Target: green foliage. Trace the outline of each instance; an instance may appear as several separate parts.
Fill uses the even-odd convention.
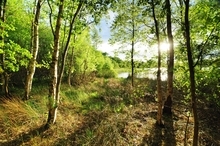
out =
[[[220,105],[220,88],[219,79],[220,81],[220,76],[219,74],[220,68],[213,64],[212,66],[208,67],[204,67],[203,69],[199,70],[197,70],[196,79],[197,80],[198,92],[199,97],[202,98],[206,99],[211,102],[217,104],[219,107]]]
[[[98,72],[97,76],[100,77],[108,78],[112,78],[116,77],[116,72],[113,70],[104,70],[106,69],[102,70],[99,72]]]
[[[107,13],[109,9],[110,8],[114,5],[113,4],[117,3],[119,1],[113,0],[109,0],[105,1],[101,0],[87,0],[85,4],[86,4],[86,10],[85,10],[92,21],[96,23],[100,22],[101,19],[103,15],[107,15]]]
[[[218,45],[219,47],[219,41],[217,41],[220,36],[219,31],[219,25],[220,27],[219,18],[219,13],[220,13],[218,4],[216,3],[204,0],[205,1],[197,1],[191,6],[190,11],[189,17],[191,18],[190,23],[191,44],[194,62],[195,77],[196,83],[196,94],[199,100],[206,99],[215,103],[219,104],[219,98],[217,95],[219,94],[218,79],[219,77],[217,72],[219,71],[218,66],[215,62],[218,62],[218,55],[220,51]],[[176,34],[176,38],[181,43],[176,46],[176,56],[175,69],[176,67],[175,74],[175,85],[179,90],[184,92],[186,99],[189,99],[190,95],[190,87],[188,67],[187,57],[186,50],[185,46],[180,44],[185,44],[184,40],[182,36],[182,26],[180,26]]]
[[[122,1],[118,1],[118,2],[113,10],[115,13],[115,17],[112,24],[111,29],[111,37],[108,41],[112,44],[119,44],[120,46],[117,51],[118,53],[125,54],[126,57],[131,58],[136,51],[137,46],[137,42],[138,43],[146,42],[146,30],[147,30],[143,22],[144,18],[143,18],[142,14],[144,10],[142,6],[138,5],[138,1],[134,0],[132,1],[120,0]]]
[[[102,43],[101,36],[100,36],[98,31],[96,27],[92,27],[91,32],[92,43],[93,47],[97,49],[99,44],[101,44]]]
[[[220,77],[218,72],[220,71],[219,67],[215,64],[211,65],[213,66],[208,66],[200,68],[201,67],[195,67],[195,72],[196,72],[195,76],[196,84],[196,94],[199,100],[203,100],[205,99],[220,106],[220,99],[219,94],[220,89],[219,82]],[[175,78],[174,82],[175,86],[179,91],[183,92],[184,96],[185,96],[185,100],[189,101],[190,97],[190,85],[188,68],[187,64],[182,62],[181,64],[179,61],[176,65],[177,70],[175,70]]]
[[[11,0],[13,1],[8,1],[8,3],[6,13],[6,23],[14,28],[12,29],[14,30],[8,30],[8,34],[10,38],[14,43],[19,44],[22,48],[29,49],[31,41],[31,36],[30,32],[31,28],[31,16],[32,14],[27,10],[30,10],[30,6],[28,6],[29,2],[22,0]],[[21,18],[22,15],[22,20]]]
[[[26,67],[30,58],[31,58],[31,55],[27,49],[28,49],[30,42],[31,41],[28,41],[30,37],[29,32],[30,28],[29,19],[27,14],[23,8],[23,3],[21,2],[15,5],[15,1],[10,1],[7,5],[7,10],[5,15],[7,15],[4,17],[11,16],[4,22],[0,22],[0,25],[2,29],[0,30],[2,35],[2,40],[0,44],[0,53],[2,57],[2,63],[1,67],[0,72],[5,72],[9,73],[19,71],[19,68],[22,66]],[[21,19],[20,20],[20,16],[25,16]]]
[[[75,43],[74,48],[75,49],[74,52],[74,68],[75,72],[83,73],[84,72],[90,72],[95,71],[95,63],[97,59],[95,57],[95,51],[93,47],[91,45],[91,41],[90,36],[88,30],[86,30],[81,33],[83,34],[78,35],[78,38]]]
[[[115,68],[128,68],[130,65],[130,61],[119,59],[121,58],[114,56],[116,57],[109,56],[109,57],[112,61],[114,65]]]
[[[4,68],[6,71],[13,72],[18,71],[20,66],[25,66],[25,68],[28,64],[29,59],[31,58],[31,54],[27,50],[22,48],[17,44],[13,43],[15,42],[10,41],[10,42],[5,44],[4,49],[4,53],[5,57],[4,66],[5,64]]]
[[[105,61],[104,64],[100,65],[103,66],[97,70],[98,74],[97,72],[98,77],[111,78],[116,77],[116,73],[114,69],[114,66],[110,59],[111,58],[105,57]]]
[[[191,18],[190,23],[190,29],[191,41],[192,53],[194,61],[194,63],[198,63],[200,65],[202,64],[204,60],[212,56],[215,52],[219,52],[219,47],[218,49],[219,42],[217,41],[219,37],[219,25],[220,27],[219,18],[219,14],[220,12],[218,8],[218,4],[205,0],[203,1],[198,0],[196,3],[191,6],[189,17]],[[185,46],[182,44],[185,44],[183,36],[183,24],[181,24],[178,28],[176,32],[176,40],[180,43],[177,45],[180,45],[178,52],[180,51],[180,55],[179,53],[176,54],[177,58],[177,61],[182,61],[187,59],[186,50]],[[179,57],[182,56],[181,58]]]
[[[74,44],[74,71],[73,69],[74,74],[82,75],[84,79],[85,78],[86,78],[88,74],[93,73],[91,72],[96,72],[99,77],[105,77],[107,78],[116,76],[116,73],[114,71],[114,65],[109,57],[105,56],[103,56],[101,52],[96,50],[95,49],[92,44],[91,42],[90,35],[88,29],[86,29],[80,34],[78,34],[77,38]]]
[[[102,68],[104,70],[109,70],[113,69],[113,64],[111,64],[111,60],[108,58],[106,58],[106,62],[104,64]]]
[[[38,65],[44,66],[44,67],[48,68],[52,58],[52,48],[51,50],[52,46],[51,45],[53,41],[53,37],[50,29],[49,26],[48,26],[44,24],[40,24],[39,29],[39,50],[37,59]]]
[[[111,60],[109,59],[111,58],[105,57],[105,62],[101,65],[102,67],[97,70],[97,76],[100,77],[108,78],[112,78],[116,77],[116,73],[114,69],[114,66]]]

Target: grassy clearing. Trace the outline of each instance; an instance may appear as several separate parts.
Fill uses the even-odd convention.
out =
[[[171,146],[180,145],[191,145],[193,124],[192,115],[188,118],[185,113],[186,106],[180,103],[181,97],[179,93],[175,96],[174,111],[172,117],[164,116],[165,128],[160,128],[155,125],[156,114],[157,110],[157,104],[155,100],[155,95],[156,85],[155,81],[142,79],[137,81],[138,86],[134,88],[131,87],[129,81],[118,79],[97,79],[95,82],[79,87],[69,87],[67,84],[62,86],[61,98],[62,98],[58,113],[58,118],[56,124],[46,131],[41,130],[47,119],[47,97],[47,86],[39,86],[34,89],[32,98],[26,102],[24,102],[16,98],[10,100],[2,99],[0,106],[0,145],[6,146],[7,145],[44,146],[71,146],[75,145],[94,146],[123,146],[131,145],[140,146],[167,145]],[[212,121],[212,125],[207,124],[217,115],[208,118],[208,120],[203,118],[211,113],[208,108],[199,112],[201,125],[200,134],[200,145],[220,145],[219,131],[215,129],[220,129],[217,123],[219,123],[219,118]],[[210,111],[213,113],[218,114],[217,111]],[[186,131],[186,125],[188,126]]]

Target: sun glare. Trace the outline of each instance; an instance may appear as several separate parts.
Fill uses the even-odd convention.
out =
[[[169,43],[165,42],[162,42],[160,45],[161,52],[166,52],[169,48]]]
[[[169,48],[169,43],[165,42],[161,42],[160,45],[161,53],[166,53]],[[156,56],[154,55],[158,55],[158,44],[154,44],[150,49],[151,55]]]

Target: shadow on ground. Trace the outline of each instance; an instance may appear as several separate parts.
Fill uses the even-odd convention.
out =
[[[199,138],[199,144],[202,145],[219,146],[220,144],[220,112],[219,108],[216,108],[217,106],[212,107],[212,106],[202,103],[199,104],[201,104],[199,108],[198,109],[198,113],[200,125],[200,130],[199,128],[200,133]]]
[[[40,135],[41,136],[43,136],[44,131],[48,130],[45,127],[45,125],[43,125],[30,131],[29,132],[20,134],[21,135],[16,138],[16,139],[9,141],[1,143],[0,144],[2,146],[20,146],[20,145],[29,141],[33,138]]]
[[[142,142],[139,146],[172,146],[176,146],[176,139],[173,123],[173,116],[171,115],[165,115],[164,117],[164,121],[165,127],[163,127],[159,126],[155,123],[151,129],[150,134],[147,134],[143,137]],[[150,112],[148,115],[155,119],[156,119],[156,112]]]
[[[160,127],[155,123],[153,126],[151,132],[150,130],[150,135],[146,134],[143,138],[142,143],[138,146],[161,146],[162,144],[163,135],[162,134],[162,128]]]
[[[93,131],[97,125],[99,125],[101,122],[102,121],[108,117],[108,113],[106,112],[96,112],[92,111],[88,113],[87,113],[83,122],[80,127],[79,127],[71,134],[67,137],[59,139],[53,144],[56,146],[67,146],[71,145],[75,146],[79,145],[79,143],[83,142],[87,138],[88,138],[93,135]]]
[[[164,114],[164,122],[165,126],[164,131],[164,146],[176,146],[176,138],[174,129],[173,114],[169,115],[168,114]]]

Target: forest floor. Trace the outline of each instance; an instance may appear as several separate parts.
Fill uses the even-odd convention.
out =
[[[24,102],[18,99],[2,100],[0,107],[0,146],[79,146],[83,145],[88,146],[185,146],[192,145],[193,131],[193,117],[190,113],[190,103],[185,101],[181,92],[177,91],[174,92],[173,111],[172,115],[164,115],[163,119],[165,127],[158,127],[156,124],[157,104],[155,96],[156,82],[149,80],[142,80],[135,89],[130,87],[127,83],[122,83],[115,79],[113,80],[102,80],[94,82],[92,86],[85,86],[76,90],[73,90],[74,87],[69,88],[67,85],[63,87],[61,97],[63,97],[59,109],[57,121],[50,129],[46,130],[43,128],[47,118],[46,105],[46,97],[47,90],[44,86],[35,91],[37,95],[28,101]],[[220,146],[220,108],[211,103],[209,103],[205,100],[199,99],[198,103],[199,129],[199,146]]]

